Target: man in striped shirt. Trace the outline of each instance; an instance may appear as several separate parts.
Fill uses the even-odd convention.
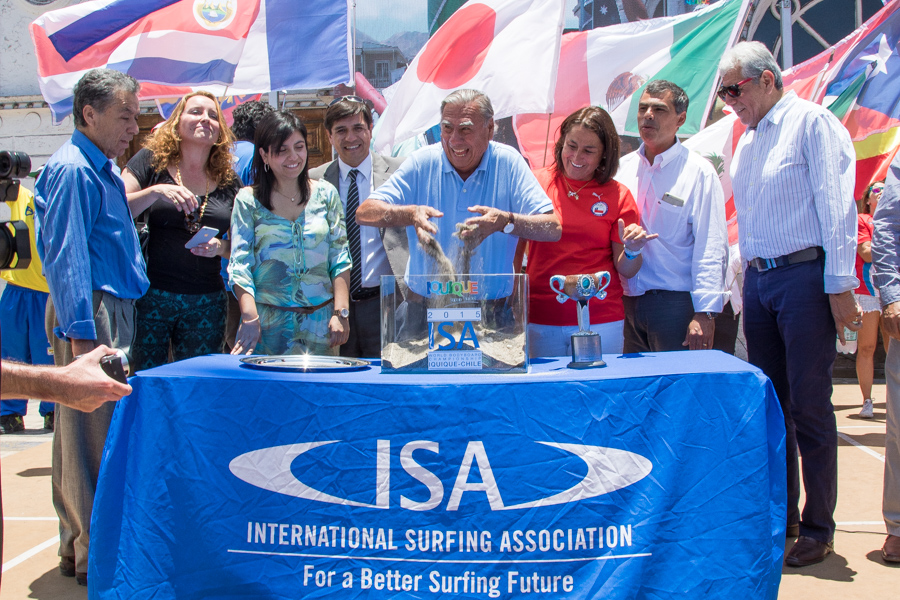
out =
[[[837,432],[831,396],[836,332],[843,340],[845,328],[859,330],[862,314],[855,300],[856,213],[854,204],[855,154],[848,132],[830,112],[783,89],[781,73],[772,55],[760,42],[741,42],[725,53],[718,68],[723,80],[719,95],[747,127],[737,146],[731,166],[741,254],[749,262],[744,281],[744,324],[749,361],[762,369],[774,385],[785,415],[788,489],[787,534],[800,536],[784,560],[788,566],[800,567],[820,562],[833,550],[834,518],[837,490]],[[800,516],[798,450],[801,457],[806,503]]]

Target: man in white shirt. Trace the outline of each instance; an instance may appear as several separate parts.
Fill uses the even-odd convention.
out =
[[[351,304],[348,313],[350,331],[348,341],[340,347],[340,355],[350,357],[380,357],[381,351],[380,276],[386,275],[404,276],[408,253],[405,229],[381,229],[356,224],[355,212],[359,205],[399,167],[403,160],[370,152],[373,120],[370,110],[363,100],[355,96],[345,96],[334,101],[326,111],[324,122],[329,140],[338,155],[338,159],[311,170],[310,179],[325,179],[338,189],[344,208],[348,240],[352,261],[350,289]]]
[[[677,131],[685,121],[688,104],[687,94],[675,83],[656,79],[646,86],[639,102],[638,121],[642,144],[638,151],[622,158],[616,179],[628,187],[635,199],[644,229],[659,236],[644,247],[642,269],[632,278],[622,280],[625,295],[624,353],[687,349],[694,350],[712,348],[716,317],[722,310],[726,295],[724,284],[727,252],[727,233],[723,192],[717,173],[708,161],[684,147],[676,137]]]
[[[821,562],[833,549],[834,522],[837,488],[837,431],[831,396],[836,332],[843,340],[845,328],[859,330],[862,315],[852,292],[858,285],[854,269],[857,244],[857,221],[854,199],[855,155],[849,133],[829,110],[784,91],[780,71],[770,52],[759,42],[741,42],[725,53],[718,68],[723,80],[718,93],[747,127],[737,146],[731,167],[741,255],[748,261],[744,283],[744,326],[749,360],[771,379],[785,415],[788,495],[787,535],[800,535],[784,561],[789,566],[800,567]],[[801,516],[799,509],[799,448],[806,499]]]

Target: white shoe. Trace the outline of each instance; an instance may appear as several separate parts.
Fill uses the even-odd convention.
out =
[[[873,403],[873,399],[869,398],[864,400],[863,406],[859,413],[859,417],[867,419],[871,419],[874,418]]]

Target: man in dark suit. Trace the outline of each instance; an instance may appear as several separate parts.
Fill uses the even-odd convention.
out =
[[[348,242],[352,259],[349,318],[350,332],[348,341],[340,348],[341,355],[351,357],[377,357],[381,355],[380,275],[404,276],[408,256],[408,244],[404,228],[382,229],[357,225],[355,215],[359,203],[386,181],[404,159],[378,155],[370,151],[373,120],[368,106],[358,97],[346,96],[333,101],[326,112],[324,122],[329,140],[338,155],[338,159],[311,170],[311,179],[324,179],[338,189],[345,210]]]

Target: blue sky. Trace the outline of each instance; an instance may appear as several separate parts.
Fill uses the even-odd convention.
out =
[[[364,32],[379,41],[385,40],[395,33],[406,31],[426,31],[428,27],[427,20],[427,0],[356,0],[356,9],[357,27]],[[566,27],[577,27],[577,20],[572,13],[577,0],[566,0]]]

